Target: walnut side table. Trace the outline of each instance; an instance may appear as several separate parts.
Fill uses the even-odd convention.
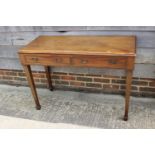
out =
[[[20,49],[19,54],[20,61],[24,68],[31,91],[35,101],[36,109],[40,111],[41,107],[37,94],[31,70],[31,65],[43,65],[45,68],[46,75],[48,83],[48,88],[53,91],[53,88],[50,73],[50,66],[59,66],[57,67],[63,66],[67,67],[71,66],[76,67],[88,67],[105,68],[122,69],[126,70],[126,81],[125,108],[124,121],[128,120],[128,114],[130,94],[131,90],[132,74],[133,72],[136,53],[136,36],[40,36],[34,40],[30,43],[24,47]]]

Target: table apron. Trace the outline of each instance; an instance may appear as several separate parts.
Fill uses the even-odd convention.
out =
[[[23,65],[39,65],[52,66],[63,67],[61,66],[67,67],[71,67],[69,66],[76,67],[91,67],[104,68],[129,69],[133,69],[134,67],[134,57],[120,56],[99,56],[75,55],[54,55],[48,54],[50,55],[43,54],[45,55],[37,54],[20,54],[20,60]]]

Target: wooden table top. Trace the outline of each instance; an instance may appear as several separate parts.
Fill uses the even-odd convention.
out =
[[[71,54],[90,55],[120,55],[131,56],[135,56],[136,46],[136,37],[134,36],[40,36],[34,40],[30,43],[22,48],[21,48],[19,53],[41,53],[65,54]]]

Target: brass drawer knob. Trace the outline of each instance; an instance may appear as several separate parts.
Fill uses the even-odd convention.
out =
[[[61,63],[62,61],[62,59],[61,58],[57,58],[55,59],[56,63]]]
[[[108,63],[113,64],[117,64],[117,61],[112,59],[108,61],[110,62]]]
[[[38,58],[34,57],[32,57],[31,60],[36,61],[38,61]]]
[[[87,64],[88,62],[88,60],[81,60],[82,65],[83,64]]]

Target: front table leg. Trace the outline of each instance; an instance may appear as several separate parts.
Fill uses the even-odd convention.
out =
[[[36,89],[33,78],[30,65],[23,65],[27,78],[29,84],[31,89],[32,94],[34,98],[36,106],[36,109],[39,110],[41,109],[41,105],[40,105],[36,90]]]
[[[131,90],[132,78],[132,72],[134,71],[130,70],[127,70],[126,85],[125,100],[125,108],[124,121],[127,121],[128,119],[129,104]]]

